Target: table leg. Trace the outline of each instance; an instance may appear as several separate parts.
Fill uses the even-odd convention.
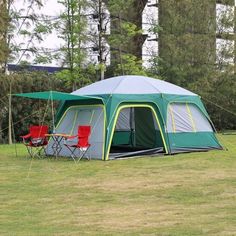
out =
[[[52,136],[53,140],[52,148],[53,150],[53,155],[57,157],[56,158],[58,157],[62,149],[61,143],[62,137],[54,136]]]

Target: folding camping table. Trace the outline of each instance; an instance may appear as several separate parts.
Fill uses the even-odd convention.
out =
[[[44,135],[51,138],[52,138],[53,143],[52,144],[53,156],[54,156],[58,157],[62,149],[62,145],[64,145],[64,141],[62,144],[62,140],[71,136],[72,135],[61,133],[53,133],[49,134]]]

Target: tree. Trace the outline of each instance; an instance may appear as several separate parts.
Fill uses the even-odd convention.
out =
[[[111,33],[108,40],[110,46],[111,56],[111,66],[114,71],[118,74],[125,74],[131,71],[127,69],[126,62],[131,63],[133,68],[136,67],[135,71],[143,71],[142,63],[140,63],[141,57],[141,46],[144,41],[142,34],[141,21],[141,11],[144,6],[146,1],[122,0],[110,0],[107,4],[108,8],[110,12],[111,24]],[[137,7],[141,4],[142,2],[142,7]],[[134,11],[138,9],[140,11]]]
[[[59,56],[61,58],[63,67],[67,67],[68,68],[56,74],[58,78],[66,79],[68,84],[72,85],[72,90],[75,90],[78,86],[80,87],[88,83],[89,83],[91,75],[95,75],[95,67],[87,62],[87,55],[86,51],[88,39],[87,32],[87,22],[86,13],[88,9],[88,2],[85,0],[62,0],[58,2],[64,6],[65,10],[60,17],[61,20],[55,26],[59,31],[59,37],[65,41],[65,45],[60,49]],[[89,68],[87,71],[86,67]]]
[[[1,10],[0,19],[0,73],[5,73],[7,60],[9,53],[9,48],[7,42],[7,36],[9,20],[8,10],[7,6],[7,2],[4,0],[5,1],[0,1],[0,12]]]
[[[50,17],[37,13],[43,6],[43,0],[30,0],[24,1],[24,6],[20,8],[14,7],[18,2],[14,1],[9,1],[7,6],[10,20],[8,26],[7,36],[10,53],[8,58],[8,62],[12,62],[16,64],[36,64],[40,63],[43,64],[50,63],[53,58],[51,53],[48,48],[41,47],[41,43],[44,41],[44,37],[50,33],[51,33],[52,23]]]
[[[215,1],[199,1],[185,0],[181,1],[167,0],[159,0],[159,22],[153,25],[152,31],[159,43],[159,53],[158,57],[153,58],[152,65],[149,71],[156,74],[166,80],[189,89],[202,96],[206,103],[214,122],[218,128],[235,128],[235,122],[233,122],[234,115],[233,114],[236,100],[235,93],[236,89],[235,84],[235,75],[233,75],[234,61],[234,49],[232,41],[232,31],[234,24],[232,14],[233,10],[228,6],[224,8],[220,15],[216,12],[216,5]],[[220,48],[216,53],[216,37],[224,40]],[[232,4],[232,1],[227,1],[228,4]],[[224,110],[225,109],[232,112],[231,113]],[[221,3],[227,3],[222,0]],[[229,35],[229,28],[231,32]]]
[[[102,80],[105,78],[105,74],[107,62],[107,59],[109,55],[109,46],[107,42],[107,36],[109,33],[110,29],[109,24],[110,26],[110,14],[108,10],[106,5],[103,0],[89,0],[88,3],[89,3],[89,7],[91,14],[88,14],[89,18],[88,20],[89,22],[89,28],[88,32],[89,38],[89,43],[90,41],[92,47],[90,53],[94,53],[98,55],[97,56],[98,62],[96,66],[96,70],[99,71],[99,79]]]
[[[214,16],[215,8],[215,2],[211,1],[191,1],[193,0],[175,1],[172,0],[168,1],[160,1],[159,14],[159,23],[162,30],[159,33],[159,55],[161,59],[160,63],[160,74],[164,76],[168,81],[173,82],[182,86],[187,86],[191,83],[202,77],[205,77],[214,70],[215,60],[215,20]]]
[[[231,1],[231,5],[218,5],[216,11],[216,46],[217,50],[216,57],[216,63],[217,69],[220,71],[227,70],[231,69],[233,73],[234,65],[233,67],[234,61],[234,49],[235,51],[234,44],[234,17],[235,19],[234,12],[234,2]],[[226,3],[230,4],[230,2],[228,1],[223,1],[221,2],[226,4]]]
[[[114,74],[117,75],[123,74],[124,75],[147,75],[143,68],[142,67],[142,61],[138,59],[137,58],[136,56],[129,54],[123,54],[125,55],[121,55],[122,59],[123,60],[121,60],[123,64],[118,63],[116,68],[115,69]]]
[[[4,13],[3,15],[5,20],[3,22],[5,23],[3,36],[5,44],[4,47],[8,53],[5,53],[5,63],[3,68],[3,72],[7,73],[7,63],[12,62],[16,62],[16,64],[27,63],[27,61],[23,60],[24,56],[26,58],[30,55],[39,55],[37,47],[35,47],[33,43],[36,38],[39,42],[43,40],[42,35],[48,32],[48,28],[44,25],[38,21],[39,17],[36,13],[34,6],[41,7],[42,5],[41,0],[37,0],[35,1],[29,0],[25,2],[27,11],[22,11],[24,9],[17,9],[15,10],[12,6],[14,2],[13,0],[4,1]],[[12,121],[12,109],[11,111],[12,104],[12,100],[11,96],[12,90],[12,85],[13,81],[10,79],[13,77],[9,77],[9,104],[8,108],[9,110],[8,115],[9,129],[8,127],[9,137],[9,144],[13,143],[12,142],[12,131],[11,127]],[[14,37],[15,33],[18,37],[21,36],[28,37],[28,40],[26,40],[26,43],[18,43],[14,41]],[[25,16],[24,12],[26,12]]]

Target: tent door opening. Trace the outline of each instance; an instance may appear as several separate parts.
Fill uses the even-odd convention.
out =
[[[164,146],[160,132],[160,128],[157,123],[155,116],[152,109],[149,107],[142,106],[144,107],[133,107],[123,108],[118,115],[118,116],[113,136],[112,141],[110,152],[110,158],[115,158],[131,156],[136,155],[147,155],[159,153],[164,153]]]

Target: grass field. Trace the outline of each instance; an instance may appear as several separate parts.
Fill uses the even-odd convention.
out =
[[[1,202],[0,209],[0,235],[159,235],[180,235],[236,235],[236,135],[220,135],[220,141],[227,147],[229,151],[213,151],[202,153],[179,154],[174,156],[148,157],[104,162],[100,161],[82,161],[77,165],[65,159],[29,159],[23,145],[16,145],[17,157],[15,153],[15,146],[0,145],[0,162],[1,168],[0,172],[1,190],[0,198]]]

